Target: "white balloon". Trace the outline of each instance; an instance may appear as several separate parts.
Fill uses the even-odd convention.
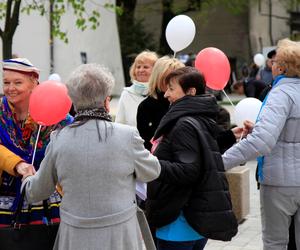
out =
[[[255,64],[260,67],[264,65],[265,63],[265,58],[262,54],[258,53],[254,56],[254,57],[253,59]]]
[[[175,52],[177,52],[184,49],[185,48],[190,45],[194,38],[196,30],[195,24],[191,18],[185,15],[178,15],[171,19],[167,25],[165,33],[167,42],[171,49]]]
[[[249,97],[242,100],[236,105],[234,114],[235,122],[237,126],[242,127],[245,120],[248,120],[254,123],[255,123],[258,115],[261,108],[262,103],[261,101],[257,99],[252,97]]]
[[[60,74],[54,73],[50,75],[49,74],[48,80],[56,81],[61,82],[61,77],[58,75]]]

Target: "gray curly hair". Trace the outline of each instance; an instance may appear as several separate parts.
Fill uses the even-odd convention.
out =
[[[104,103],[106,97],[111,95],[112,90],[114,86],[115,82],[114,78],[110,71],[105,67],[98,64],[93,63],[91,64],[85,64],[81,65],[74,70],[69,77],[66,83],[68,89],[68,93],[71,99],[76,110],[80,110],[98,108],[103,107]]]

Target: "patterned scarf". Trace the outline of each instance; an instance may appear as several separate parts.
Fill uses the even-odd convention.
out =
[[[99,108],[87,109],[82,110],[78,110],[77,114],[75,116],[75,121],[79,121],[95,119],[101,120],[112,121],[112,119],[111,117],[103,107]]]
[[[22,158],[26,163],[31,163],[33,155],[34,147],[37,138],[38,126],[29,115],[23,123],[22,129],[20,126],[20,122],[17,121],[13,106],[9,104],[5,96],[0,99],[0,144],[4,146],[11,151]],[[38,141],[34,164],[37,171],[45,153],[45,151],[50,139],[50,135],[52,131],[72,123],[73,117],[68,115],[65,120],[61,121],[59,124],[47,127],[46,126],[42,126]],[[13,195],[19,196],[19,191],[21,183],[21,178],[12,176],[6,172],[2,172],[2,181],[0,189],[0,193],[10,193]]]
[[[31,163],[34,147],[37,135],[38,128],[38,124],[35,123],[29,115],[25,121],[22,128],[20,127],[20,123],[17,122],[15,113],[13,108],[7,101],[6,97],[2,97],[0,100],[0,143],[20,157],[27,162]],[[37,149],[34,163],[35,167],[39,167],[39,165],[44,156],[45,151],[50,138],[50,133],[54,130],[61,127],[71,123],[74,119],[70,116],[67,116],[66,119],[59,123],[59,124],[47,127],[46,126],[42,126],[37,146]]]

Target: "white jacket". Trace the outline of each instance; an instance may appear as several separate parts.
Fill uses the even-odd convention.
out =
[[[125,124],[136,127],[137,123],[136,121],[137,109],[139,105],[145,98],[145,96],[139,94],[134,91],[133,84],[132,86],[124,88],[123,92],[122,92],[119,100],[118,109],[116,115],[115,122]]]

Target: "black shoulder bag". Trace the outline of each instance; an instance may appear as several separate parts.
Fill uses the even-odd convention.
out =
[[[3,250],[52,250],[54,245],[59,225],[59,223],[53,223],[33,225],[25,224],[25,225],[20,223],[20,217],[24,199],[26,186],[24,186],[19,203],[18,204],[11,226],[3,228],[0,228],[0,249]],[[43,204],[45,216],[50,223],[50,218],[49,214],[48,203],[44,199]]]

